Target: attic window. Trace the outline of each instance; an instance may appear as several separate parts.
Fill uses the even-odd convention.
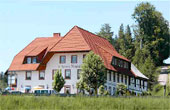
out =
[[[31,57],[27,57],[27,64],[31,64]]]
[[[26,57],[26,64],[33,64],[37,63],[37,57]]]
[[[32,62],[33,64],[37,63],[37,58],[35,57],[32,58]]]

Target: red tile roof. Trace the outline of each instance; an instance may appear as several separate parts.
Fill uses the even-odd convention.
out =
[[[121,71],[120,68],[116,68],[111,65],[112,57],[114,56],[124,60],[130,62],[128,59],[120,55],[115,49],[106,39],[96,35],[77,26],[74,26],[63,38],[59,37],[38,38],[32,42],[25,48],[15,56],[9,69],[9,71],[16,70],[30,70],[45,69],[46,65],[45,67],[46,64],[53,55],[54,53],[63,52],[73,52],[88,51],[92,51],[97,54],[103,59],[105,67],[110,70],[119,71],[117,72]],[[43,60],[41,64],[23,64],[23,63],[25,56],[36,56],[40,54],[43,50],[47,49],[45,54],[43,58]],[[132,72],[130,71],[126,72],[132,75]],[[125,70],[121,70],[124,71],[125,73]]]
[[[34,40],[27,46],[15,56],[8,70],[11,71],[27,70],[37,70],[37,68],[38,68],[40,64],[23,64],[25,56],[36,56],[40,54],[43,50],[47,49],[46,52],[47,54],[48,52],[61,38],[62,37],[43,37],[41,38],[37,38]]]
[[[112,57],[115,56],[121,59],[125,60],[129,62],[129,60],[119,54],[111,44],[106,39],[96,35],[81,28],[77,26],[74,26],[64,37],[61,41],[56,44],[50,51],[51,52],[59,52],[76,51],[92,51],[100,56],[103,60],[105,65],[108,69],[116,71],[116,69],[111,65]]]

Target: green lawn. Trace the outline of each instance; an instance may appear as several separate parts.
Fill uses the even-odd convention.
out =
[[[34,96],[0,96],[0,110],[170,110],[170,98],[161,98],[141,97],[121,98],[105,97],[80,97],[69,97],[45,96],[36,97]]]

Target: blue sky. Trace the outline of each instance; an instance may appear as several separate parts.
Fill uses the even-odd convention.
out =
[[[106,23],[110,24],[115,34],[117,34],[117,32],[121,23],[125,25],[131,25],[135,24],[135,23],[131,16],[133,12],[136,5],[141,2],[132,1],[122,2],[124,1],[118,2],[119,1],[113,2],[61,2],[51,1],[49,2],[40,0],[29,2],[18,2],[10,0],[5,1],[0,1],[0,59],[0,71],[6,71],[12,61],[13,57],[34,39],[37,37],[43,37],[52,36],[53,33],[60,32],[63,37],[75,24],[91,32],[98,32],[100,29],[102,24]],[[170,21],[170,1],[159,1],[155,2],[150,2],[155,6],[158,11],[160,11],[167,20]],[[170,59],[166,62],[170,63]]]

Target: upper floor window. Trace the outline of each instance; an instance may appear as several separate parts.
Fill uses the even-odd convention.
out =
[[[26,80],[31,80],[31,71],[26,71],[26,78],[25,76]]]
[[[35,57],[32,58],[32,63],[35,63],[33,64],[37,63],[37,58]]]
[[[45,78],[45,71],[40,71],[39,74],[39,80],[44,80]]]
[[[52,80],[54,80],[54,75],[57,73],[58,69],[54,69],[53,71],[52,69]]]
[[[71,69],[66,69],[65,72],[65,79],[71,79]]]
[[[31,64],[31,57],[27,57],[27,64]]]
[[[33,63],[33,64],[37,63],[37,57],[26,57],[26,62],[25,63],[29,64]]]
[[[115,57],[115,65],[117,65],[117,59]]]
[[[77,55],[72,55],[71,58],[71,63],[77,63]]]
[[[80,78],[81,69],[77,69],[77,79],[81,79]]]
[[[123,62],[124,61],[120,60],[120,67],[123,67]]]
[[[60,56],[60,63],[66,63],[66,56]]]

